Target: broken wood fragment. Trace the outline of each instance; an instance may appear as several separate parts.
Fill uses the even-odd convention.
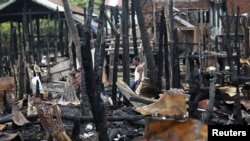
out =
[[[22,126],[29,123],[29,122],[23,114],[19,109],[18,106],[14,105],[12,105],[12,120],[16,125],[21,126]]]
[[[173,89],[165,92],[158,100],[151,104],[139,107],[136,108],[135,111],[145,116],[146,115],[150,115],[159,114],[165,116],[184,116],[187,112],[186,96],[183,94],[177,89]]]
[[[144,119],[145,117],[146,116],[138,115],[130,115],[126,116],[107,116],[107,121],[130,121]],[[79,119],[81,123],[88,122],[92,122],[94,121],[92,116],[79,116],[73,115],[61,114],[61,118],[64,120],[68,120],[72,121],[78,119]],[[27,116],[26,118],[31,121],[33,121],[39,118],[38,115],[30,115],[32,116]],[[9,118],[7,118],[11,116],[10,114],[9,116],[2,120],[1,118],[0,120],[0,124],[4,123],[9,122],[12,120]]]
[[[125,81],[119,80],[116,84],[119,90],[123,95],[124,96],[129,100],[132,98],[132,99],[130,102],[134,107],[138,107],[146,105],[145,104],[144,102],[146,101],[151,102],[149,101],[154,102],[155,100],[156,99],[152,99],[145,97],[137,95],[133,90],[132,92],[131,88],[124,82]],[[136,99],[140,101],[133,101],[134,98],[135,100]],[[139,100],[140,98],[141,100]]]

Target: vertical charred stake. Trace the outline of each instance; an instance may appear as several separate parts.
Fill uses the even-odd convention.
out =
[[[81,139],[79,137],[80,131],[80,124],[81,126],[80,119],[79,118],[75,118],[73,127],[72,131],[71,138],[73,141],[77,141]]]
[[[8,103],[7,99],[7,95],[6,90],[4,92],[3,101],[5,109],[4,108],[4,113],[10,113],[11,112],[11,108]]]
[[[159,45],[158,60],[157,58],[158,62],[157,61],[158,65],[158,73],[157,84],[160,90],[161,88],[162,90],[162,83],[161,78],[163,74],[163,49],[162,51],[163,47],[161,46],[163,46],[162,42],[163,43],[164,30],[161,29],[164,29],[165,19],[164,8],[162,8],[161,14],[160,25],[160,29],[162,30],[156,30],[159,31]]]
[[[135,13],[134,4],[132,0],[131,2],[131,16],[132,30],[133,41],[134,53],[135,56],[138,56],[138,52],[137,41],[136,30],[135,17]]]
[[[188,110],[190,119],[191,118],[200,119],[200,116],[197,111],[198,106],[198,102],[200,99],[200,80],[199,73],[197,69],[195,69],[192,73],[190,79],[189,86],[190,84],[189,92],[190,96],[189,101],[189,105]]]

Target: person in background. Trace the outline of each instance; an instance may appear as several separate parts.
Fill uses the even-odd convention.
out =
[[[136,55],[133,59],[133,65],[135,65],[134,78],[135,78],[134,81],[130,86],[130,88],[134,91],[136,90],[140,83],[144,78],[144,70],[143,66],[140,61],[140,58],[137,56]]]

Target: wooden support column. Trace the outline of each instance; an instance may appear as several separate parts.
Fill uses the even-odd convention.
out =
[[[131,20],[132,24],[132,32],[133,40],[134,54],[136,56],[138,56],[139,53],[138,52],[137,40],[136,31],[135,17],[135,13],[134,4],[132,0],[131,2],[131,18],[132,22]]]
[[[163,50],[163,46],[162,42],[163,44],[164,31],[165,21],[164,8],[162,8],[161,14],[160,25],[160,29],[163,29],[158,31],[160,32],[159,35],[159,46],[158,59],[157,57],[158,63],[158,72],[157,76],[158,74],[157,78],[158,76],[157,81],[157,85],[159,89],[162,89],[162,80],[161,80],[163,73],[163,52],[162,48]]]
[[[36,52],[39,61],[41,61],[41,56],[42,58],[41,53],[40,48],[41,50],[40,42],[41,40],[40,35],[41,37],[40,32],[40,22],[39,18],[34,19],[36,20],[36,37],[37,35],[36,45],[35,54]]]
[[[244,29],[245,33],[245,57],[248,58],[249,58],[250,51],[249,53],[250,50],[249,47],[250,42],[249,41],[249,33],[250,31],[248,27],[244,27],[245,31]]]
[[[123,78],[124,82],[128,84],[129,86],[130,84],[130,77],[129,73],[130,75],[129,64],[130,66],[129,61],[130,63],[129,54],[129,38],[128,31],[129,27],[128,24],[129,26],[128,11],[128,1],[124,0],[122,2],[122,31],[123,31],[122,36],[123,52],[122,61],[123,59]]]
[[[28,34],[29,36],[28,26],[27,15],[24,13],[28,10],[26,10],[26,5],[25,5],[22,12],[23,12],[22,15],[22,22],[23,28],[22,26],[23,36],[23,42],[21,46],[20,57],[20,64],[19,69],[20,67],[19,78],[19,99],[23,99],[24,93],[26,93],[26,64],[25,66],[26,62],[26,52],[30,51],[29,50],[29,38]]]

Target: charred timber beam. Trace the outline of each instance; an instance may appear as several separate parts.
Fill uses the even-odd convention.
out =
[[[116,36],[119,34],[116,27],[115,26],[110,19],[106,13],[105,11],[104,16],[105,18],[109,23],[113,32],[115,35]]]
[[[239,79],[241,83],[245,82],[249,82],[250,81],[250,77],[243,76],[239,76]]]
[[[125,116],[107,116],[106,120],[109,121],[136,121],[147,118],[148,117],[146,117],[142,115],[127,115]],[[84,116],[66,115],[61,115],[61,118],[64,120],[69,120],[73,121],[77,120],[81,122],[81,123],[86,122],[94,122],[94,120],[92,116]],[[227,119],[223,119],[216,117],[213,113],[212,117],[209,122],[210,123],[222,124],[225,125],[228,121]],[[0,118],[0,124],[3,124],[8,122],[12,122],[12,113]],[[35,121],[39,118],[38,115],[33,115],[31,116],[26,116],[27,120],[31,121]],[[30,123],[29,125],[31,125]]]
[[[109,121],[134,121],[142,119],[146,118],[145,117],[141,115],[130,115],[128,116],[107,116],[106,120]],[[64,120],[70,120],[75,121],[73,120],[79,119],[81,123],[82,122],[94,122],[94,120],[92,116],[83,116],[67,115],[61,115],[61,118]],[[0,124],[6,123],[8,122],[12,122],[12,116],[10,113],[9,115],[5,115],[7,116],[1,118],[0,120]],[[27,116],[26,118],[31,121],[34,121],[38,119],[39,118],[38,115],[34,115],[30,116]]]
[[[154,102],[152,101],[151,101],[143,99],[136,97],[130,97],[129,100],[132,101],[146,104],[150,104]]]
[[[145,116],[141,115],[127,115],[125,116],[107,116],[106,120],[109,121],[133,121],[140,120],[145,118]],[[64,120],[69,120],[76,121],[74,120],[79,119],[81,123],[82,122],[94,122],[94,120],[92,116],[82,116],[68,115],[62,114],[61,117]],[[10,115],[7,115],[3,117],[1,117],[0,121],[0,125],[1,124],[8,122],[11,122],[12,120],[12,114],[8,114]],[[34,121],[38,119],[40,117],[37,115],[33,115],[29,116],[26,116],[27,119],[31,121]]]
[[[11,16],[20,16],[24,14],[29,15],[27,14],[33,15],[37,15],[35,16],[40,15],[45,15],[52,14],[55,12],[22,12],[18,13],[12,13],[1,15],[0,17]]]

